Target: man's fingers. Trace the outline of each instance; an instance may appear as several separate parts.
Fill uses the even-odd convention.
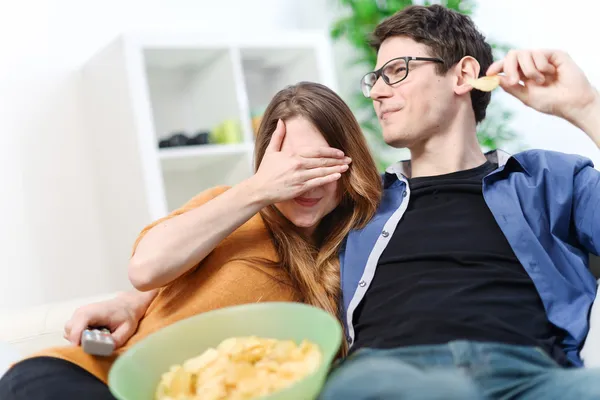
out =
[[[559,50],[549,49],[543,49],[539,51],[548,61],[553,67],[558,69],[565,63],[569,63],[573,62],[572,58],[567,52]]]
[[[486,75],[489,76],[497,75],[502,72],[503,72],[504,64],[504,59],[492,63],[486,72]]]
[[[502,72],[507,76],[512,84],[516,84],[519,76],[519,68],[526,78],[536,80],[538,76],[535,71],[541,73],[543,77],[555,74],[560,62],[563,62],[568,57],[565,53],[554,50],[541,49],[543,50],[523,51],[519,51],[511,50],[504,59],[492,63],[486,72],[487,76],[497,75]]]
[[[275,130],[272,135],[268,146],[266,150],[268,152],[279,152],[281,149],[284,137],[285,137],[285,123],[280,119],[279,119]]]
[[[542,51],[537,51],[532,52],[532,57],[536,67],[538,71],[546,75],[556,75],[556,69],[549,61],[549,57]]]
[[[486,75],[489,76],[497,75],[503,72],[506,78],[503,80],[507,83],[515,84],[519,82],[519,70],[518,66],[517,51],[511,50],[504,59],[496,61],[490,66],[486,72]]]
[[[543,84],[545,80],[544,75],[537,69],[531,54],[530,52],[520,52],[517,54],[517,58],[519,65],[519,67],[523,74],[523,81],[530,80],[534,80],[539,84]]]
[[[517,55],[517,51],[509,51],[504,61],[504,65],[503,70],[509,81],[512,85],[516,85],[519,81],[519,67]]]
[[[525,103],[527,102],[528,91],[527,87],[520,84],[512,84],[510,78],[505,77],[501,77],[500,85],[506,92],[512,95],[520,100]]]

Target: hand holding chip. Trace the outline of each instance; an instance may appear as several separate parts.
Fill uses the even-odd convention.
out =
[[[497,61],[491,65],[486,74],[488,76],[495,76],[503,72],[499,84],[505,91],[519,99],[526,105],[544,113],[561,117],[580,127],[585,124],[585,119],[594,113],[600,112],[600,97],[597,91],[590,83],[584,73],[567,53],[556,50],[511,50],[504,59]]]

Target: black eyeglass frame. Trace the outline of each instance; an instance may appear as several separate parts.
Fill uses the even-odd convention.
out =
[[[374,71],[365,74],[361,80],[361,88],[362,92],[365,97],[370,97],[370,91],[377,81],[381,77],[386,84],[390,86],[401,82],[407,78],[409,74],[409,69],[410,61],[427,61],[439,63],[445,63],[442,59],[438,58],[426,57],[403,56],[394,58],[388,61],[380,68]],[[406,72],[405,76],[401,79],[394,82],[390,82],[387,76],[383,74],[384,69],[391,63],[398,60],[404,60],[406,63]],[[365,83],[367,77],[374,74],[376,78],[372,86],[370,86]],[[366,89],[368,89],[368,95],[366,90]]]

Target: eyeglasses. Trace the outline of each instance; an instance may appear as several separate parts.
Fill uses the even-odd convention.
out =
[[[383,65],[380,69],[368,73],[361,79],[361,86],[362,92],[365,97],[370,97],[371,90],[379,78],[380,76],[386,84],[391,86],[404,80],[408,76],[409,70],[409,65],[410,61],[427,61],[439,63],[443,63],[444,61],[438,58],[420,57],[413,57],[407,56],[392,59]]]

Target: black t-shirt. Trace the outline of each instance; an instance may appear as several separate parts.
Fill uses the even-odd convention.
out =
[[[564,333],[549,322],[542,302],[532,281],[518,260],[485,202],[482,191],[482,178],[498,167],[489,161],[477,168],[439,176],[415,178],[409,181],[411,192],[408,208],[380,258],[373,281],[354,315],[356,337],[352,351],[362,347],[383,348],[446,343],[455,340],[487,341],[518,345],[539,346],[560,363],[567,366],[566,356],[559,345]]]

